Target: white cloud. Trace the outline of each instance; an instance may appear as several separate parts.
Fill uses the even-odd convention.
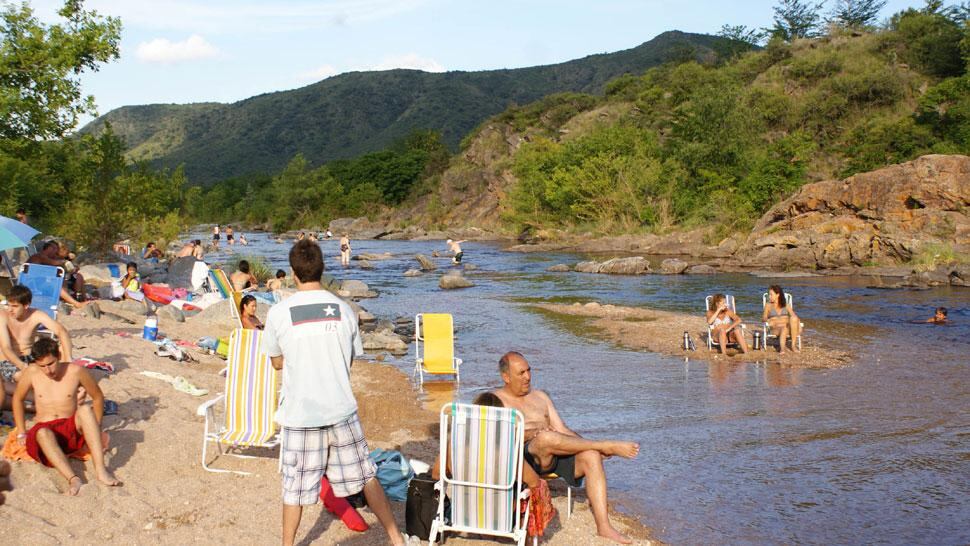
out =
[[[388,18],[423,7],[433,0],[330,0],[326,1],[280,0],[269,2],[261,0],[89,0],[84,7],[93,9],[104,15],[119,16],[126,26],[153,29],[211,34],[236,33],[288,32],[353,25]],[[33,0],[44,19],[55,17],[55,13],[63,4],[63,0]]]
[[[136,55],[138,59],[145,62],[162,63],[173,63],[185,61],[208,59],[217,57],[221,54],[218,49],[199,35],[193,35],[183,41],[175,42],[162,38],[140,43],[136,48]]]

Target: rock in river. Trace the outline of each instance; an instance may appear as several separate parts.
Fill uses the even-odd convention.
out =
[[[628,275],[639,275],[651,272],[648,260],[640,255],[635,257],[615,258],[602,262],[588,261],[577,264],[575,269],[577,272]]]
[[[473,287],[474,283],[463,277],[460,271],[456,270],[452,270],[439,279],[439,287],[443,289],[455,289]]]

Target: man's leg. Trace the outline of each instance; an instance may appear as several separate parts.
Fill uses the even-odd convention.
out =
[[[282,524],[283,532],[282,540],[283,546],[293,546],[296,535],[302,515],[303,506],[297,505],[289,505],[283,504]]]
[[[385,495],[382,487],[376,477],[369,480],[364,487],[363,492],[368,505],[386,531],[392,545],[404,545],[403,538],[398,528],[389,504]]]
[[[122,484],[106,468],[104,461],[104,452],[101,435],[101,429],[92,408],[88,405],[78,407],[75,417],[75,425],[81,432],[90,451],[97,479],[104,484],[110,486],[117,486]]]
[[[578,454],[585,451],[595,451],[605,456],[617,455],[627,458],[634,458],[639,453],[639,445],[633,442],[604,440],[589,440],[576,436],[568,435],[552,431],[541,431],[528,443],[528,450],[539,462],[543,468],[547,468],[551,461],[552,456],[565,456]]]
[[[629,538],[618,532],[611,524],[608,517],[606,480],[602,456],[599,451],[589,450],[577,454],[575,461],[575,477],[586,477],[586,492],[597,529],[598,535],[623,544],[628,544],[632,542]]]
[[[40,449],[52,467],[68,481],[68,489],[65,493],[69,496],[77,496],[81,485],[81,481],[75,474],[71,468],[64,453],[59,446],[55,433],[51,429],[44,428],[37,431],[36,436],[36,440]]]

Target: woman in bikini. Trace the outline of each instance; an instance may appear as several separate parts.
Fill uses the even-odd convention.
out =
[[[711,333],[718,341],[720,353],[724,354],[728,343],[732,342],[737,343],[742,352],[747,354],[748,350],[741,326],[742,320],[727,304],[727,300],[725,294],[716,294],[711,299],[706,315],[707,323],[714,328]]]
[[[763,311],[763,321],[767,323],[773,335],[779,336],[779,353],[784,354],[786,350],[786,339],[791,339],[792,348],[795,352],[799,352],[796,340],[800,334],[800,320],[788,303],[785,294],[779,285],[770,285],[768,292],[768,300]]]
[[[262,330],[264,326],[256,315],[257,307],[257,302],[254,296],[250,295],[246,295],[241,299],[239,309],[241,322],[244,329],[258,330]]]

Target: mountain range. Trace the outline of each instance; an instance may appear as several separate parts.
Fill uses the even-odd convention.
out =
[[[97,134],[110,122],[113,131],[127,142],[129,159],[147,161],[151,167],[172,169],[183,164],[190,183],[204,185],[242,175],[278,172],[298,152],[313,166],[335,159],[345,159],[380,150],[417,129],[437,130],[452,149],[483,121],[513,105],[522,105],[559,92],[601,93],[606,82],[624,74],[638,74],[665,62],[694,58],[707,59],[736,51],[740,43],[713,36],[670,31],[631,49],[581,58],[558,64],[514,69],[433,73],[404,69],[340,74],[302,88],[259,95],[234,103],[163,104],[124,106],[111,111],[89,123],[80,132]]]

